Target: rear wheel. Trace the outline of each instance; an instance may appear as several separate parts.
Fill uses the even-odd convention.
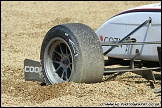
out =
[[[91,28],[83,24],[77,23],[70,23],[68,24],[58,25],[50,29],[46,35],[42,43],[40,56],[42,67],[42,73],[45,80],[46,85],[57,83],[70,81],[77,82],[92,83],[97,82],[101,82],[102,80],[104,69],[104,58],[101,46],[98,38]]]

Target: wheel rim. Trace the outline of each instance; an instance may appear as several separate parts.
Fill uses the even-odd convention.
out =
[[[61,38],[57,37],[58,38],[51,39],[51,40],[48,44],[44,54],[44,65],[45,73],[48,79],[51,83],[57,83],[67,81],[71,80],[70,79],[71,74],[72,70],[73,60],[71,51],[69,46],[66,41]]]

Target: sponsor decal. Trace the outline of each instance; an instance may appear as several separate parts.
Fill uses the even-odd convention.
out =
[[[117,37],[106,37],[108,36],[102,37],[104,36],[100,35],[100,41],[104,42],[109,41],[119,41],[121,39]]]
[[[27,72],[32,72],[39,73],[40,69],[39,67],[29,66],[25,66],[24,71]]]

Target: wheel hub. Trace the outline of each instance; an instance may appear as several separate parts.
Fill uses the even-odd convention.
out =
[[[63,63],[65,66],[68,66],[69,62],[68,58],[64,58]]]

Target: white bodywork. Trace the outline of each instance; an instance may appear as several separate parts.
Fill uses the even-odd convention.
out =
[[[161,41],[161,3],[157,3],[159,4],[153,4],[142,6],[135,8],[130,9],[123,12],[119,14],[114,16],[108,20],[103,24],[102,24],[96,32],[101,42],[102,41],[106,41],[104,42],[111,41],[119,41],[145,21],[149,19],[150,16],[152,20],[151,24],[147,24],[132,35],[131,34],[130,38],[135,38],[136,40],[136,42],[144,42]],[[161,47],[161,44],[147,44],[143,45],[125,45],[119,46],[117,47],[107,54],[107,56],[117,58],[123,58],[128,59],[132,58],[135,54],[136,49],[138,49],[140,53],[140,54],[137,58],[137,59],[149,61],[159,61],[158,58],[157,48],[158,46]],[[104,52],[112,46],[102,46]]]

